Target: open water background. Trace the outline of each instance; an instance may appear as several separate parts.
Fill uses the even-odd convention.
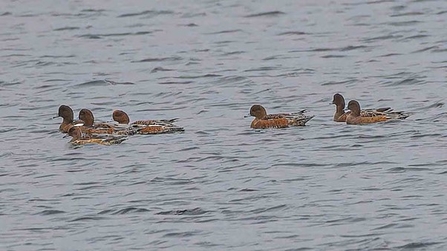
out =
[[[61,1],[4,0],[0,2],[0,250],[447,250],[447,109],[444,104],[447,98],[447,3],[443,0],[334,1],[292,0],[266,1],[147,1],[143,0]],[[58,130],[61,119],[52,119],[61,103],[71,106],[77,114],[81,108],[91,108],[97,120],[110,121],[113,109],[124,109],[133,120],[146,119],[179,118],[178,124],[187,130],[182,134],[131,137],[121,145],[73,148]],[[335,107],[329,104],[335,92],[341,92],[347,100],[357,99],[364,108],[388,106],[414,113],[406,121],[362,126],[349,126],[331,121]],[[287,112],[305,109],[316,116],[306,127],[258,131],[249,129],[251,118],[244,118],[252,104],[261,103],[271,112]]]

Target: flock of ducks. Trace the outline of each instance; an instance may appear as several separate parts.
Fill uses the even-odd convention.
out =
[[[72,137],[70,144],[75,145],[96,144],[107,145],[118,144],[126,140],[128,135],[140,134],[144,135],[151,134],[156,134],[182,132],[185,130],[184,129],[174,124],[176,119],[166,120],[141,120],[130,123],[130,118],[124,111],[118,110],[113,111],[112,117],[115,122],[95,122],[93,113],[88,109],[82,109],[79,113],[79,120],[74,120],[74,112],[68,105],[61,105],[59,108],[57,117],[62,117],[62,122],[59,127],[59,131],[63,132]]]
[[[72,137],[70,143],[74,145],[96,144],[107,145],[118,144],[127,139],[127,136],[137,134],[161,134],[183,132],[185,129],[174,124],[177,119],[161,120],[142,120],[131,122],[129,117],[123,110],[117,110],[113,111],[112,116],[114,122],[95,122],[93,114],[89,109],[84,109],[80,110],[78,120],[74,120],[74,114],[72,109],[66,105],[60,105],[58,112],[58,117],[64,118],[58,130]],[[410,114],[403,112],[397,112],[389,107],[362,110],[358,101],[352,99],[345,110],[345,99],[339,92],[333,96],[332,104],[336,105],[336,110],[333,119],[336,122],[344,122],[355,125],[382,122],[390,120],[399,120],[407,118]],[[267,114],[266,109],[261,105],[253,105],[250,110],[250,115],[255,117],[251,124],[251,128],[256,129],[279,128],[286,128],[292,126],[303,126],[315,116],[306,116],[304,110],[293,113]]]

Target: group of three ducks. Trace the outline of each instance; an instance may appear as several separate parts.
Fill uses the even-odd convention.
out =
[[[69,106],[60,105],[57,118],[62,116],[63,120],[59,128],[60,131],[67,134],[72,137],[71,143],[74,145],[95,144],[109,145],[120,143],[126,139],[128,135],[141,134],[160,134],[181,132],[185,129],[174,124],[177,119],[161,120],[141,120],[130,123],[129,117],[124,111],[116,110],[112,112],[113,123],[103,122],[96,122],[95,124],[93,113],[87,109],[80,110],[79,115],[79,120],[75,121],[73,111]],[[340,93],[334,95],[332,103],[336,105],[336,110],[333,120],[337,122],[345,122],[348,124],[367,124],[407,118],[410,114],[403,112],[398,112],[389,107],[374,109],[366,109],[362,110],[357,100],[351,100],[345,110],[345,99]],[[286,128],[290,126],[303,126],[315,116],[304,115],[305,110],[293,113],[268,114],[265,108],[261,105],[253,105],[250,110],[250,115],[255,117],[251,124],[251,128],[256,129],[279,128]]]
[[[176,126],[173,122],[177,119],[165,120],[141,120],[130,123],[130,118],[124,111],[118,110],[113,111],[112,117],[115,122],[114,123],[104,122],[95,122],[93,114],[89,109],[82,109],[79,113],[79,120],[74,120],[74,114],[72,109],[66,105],[60,105],[57,118],[62,116],[63,120],[59,127],[59,131],[63,132],[72,137],[70,142],[74,145],[96,144],[107,145],[118,144],[127,139],[127,135],[142,134],[156,134],[180,132],[184,131],[183,127]]]

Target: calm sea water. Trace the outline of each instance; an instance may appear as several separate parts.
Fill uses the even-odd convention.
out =
[[[0,203],[0,250],[436,250],[447,250],[447,134],[446,130],[447,6],[444,0],[322,1],[191,1],[96,1],[6,0],[0,2]],[[58,130],[61,119],[53,119],[60,104],[70,105],[78,113],[81,108],[90,108],[98,120],[109,121],[114,109],[126,110],[133,120],[179,118],[178,124],[187,130],[181,134],[131,137],[121,145],[73,148]],[[388,106],[413,113],[406,121],[362,126],[349,126],[331,121],[335,107],[329,104],[337,91],[349,99],[357,99],[365,108]],[[248,128],[252,118],[244,118],[252,104],[261,103],[271,112],[285,112],[305,109],[315,117],[306,127],[259,131]]]

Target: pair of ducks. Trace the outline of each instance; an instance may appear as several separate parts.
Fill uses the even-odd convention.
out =
[[[352,99],[348,104],[348,111],[345,111],[345,99],[341,94],[336,93],[333,98],[332,104],[336,104],[336,111],[333,120],[337,122],[344,122],[355,125],[366,124],[381,122],[390,120],[403,119],[407,118],[410,114],[403,112],[397,112],[389,107],[374,109],[368,109],[362,110],[358,101]],[[250,115],[255,117],[251,124],[251,128],[257,129],[276,128],[285,128],[291,126],[303,126],[315,116],[307,116],[304,114],[305,110],[295,113],[268,114],[263,106],[259,105],[253,105],[250,110]]]
[[[367,124],[381,122],[392,120],[402,120],[407,118],[410,114],[405,112],[399,111],[400,112],[394,111],[391,107],[387,107],[375,109],[366,109],[362,110],[358,101],[352,99],[348,104],[348,111],[344,111],[345,105],[345,101],[344,97],[340,93],[336,93],[333,98],[332,104],[336,104],[336,111],[334,115],[334,121],[339,122],[345,122],[348,124],[352,124],[356,125],[363,124]]]
[[[79,113],[79,120],[74,121],[74,114],[72,109],[66,105],[60,105],[57,118],[62,116],[63,120],[59,128],[60,131],[66,133],[72,137],[71,143],[74,145],[95,144],[110,145],[120,143],[125,140],[127,135],[140,134],[158,134],[180,132],[185,130],[181,127],[172,124],[177,119],[165,120],[141,120],[130,123],[130,118],[124,111],[120,110],[113,111],[112,117],[114,121],[118,123],[107,123],[103,122],[95,123],[93,113],[88,109],[82,109]]]

